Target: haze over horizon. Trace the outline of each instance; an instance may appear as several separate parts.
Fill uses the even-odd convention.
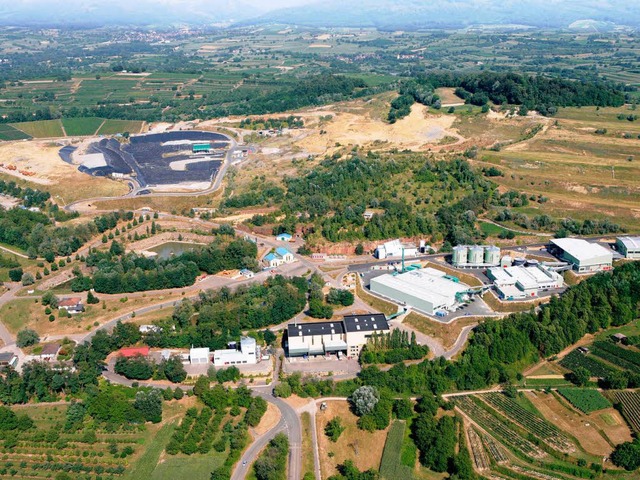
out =
[[[634,1],[592,0],[579,1],[545,0],[438,0],[431,2],[419,0],[357,0],[349,2],[308,0],[275,0],[267,4],[260,0],[139,0],[134,3],[123,0],[104,1],[94,0],[0,0],[0,25],[84,25],[91,26],[114,25],[168,26],[182,24],[202,25],[220,23],[281,23],[307,25],[321,27],[343,26],[395,28],[422,28],[457,27],[478,24],[520,24],[545,27],[565,27],[578,20],[590,19],[622,25],[640,26],[640,10]]]

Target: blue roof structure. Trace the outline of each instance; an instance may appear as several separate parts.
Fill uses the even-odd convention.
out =
[[[270,261],[278,259],[278,256],[274,253],[269,253],[263,258],[267,261]]]
[[[291,252],[285,248],[283,247],[278,247],[277,249],[276,247],[275,253],[281,257],[283,257],[288,254],[291,254]]]

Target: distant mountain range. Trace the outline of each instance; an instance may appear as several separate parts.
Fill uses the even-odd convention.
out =
[[[231,23],[242,25],[273,23],[321,27],[375,27],[384,29],[457,28],[475,25],[519,24],[540,27],[566,27],[589,18],[589,29],[605,28],[615,25],[640,26],[640,11],[635,0],[435,0],[431,1],[405,0],[273,0],[268,3],[261,0],[95,0],[0,0],[0,24],[9,25],[159,25]],[[284,5],[294,5],[287,8],[280,8]]]
[[[631,26],[640,26],[640,9],[635,1],[617,0],[586,0],[582,1],[568,0],[442,0],[427,1],[407,0],[401,2],[396,0],[328,0],[299,7],[272,11],[250,22],[279,23],[313,26],[331,26],[374,27],[386,29],[399,29],[451,27],[456,28],[482,24],[517,24],[541,27],[566,27],[575,22],[585,19]]]

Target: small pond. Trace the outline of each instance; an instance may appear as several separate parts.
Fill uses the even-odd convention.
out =
[[[160,244],[146,250],[151,252],[155,252],[157,254],[157,258],[164,259],[168,259],[181,254],[188,251],[193,251],[200,248],[205,245],[197,243],[179,242],[170,241]]]

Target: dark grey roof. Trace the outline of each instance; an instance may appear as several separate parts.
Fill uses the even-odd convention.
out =
[[[345,331],[343,321],[335,321],[333,322],[319,322],[309,323],[289,324],[287,328],[289,337],[300,336],[301,331],[303,336],[313,335],[336,334],[343,334]]]
[[[1,353],[0,354],[0,362],[5,363],[11,361],[15,355],[11,352],[3,352]]]
[[[378,331],[389,330],[389,326],[385,315],[380,313],[375,314],[349,315],[343,316],[347,332],[364,331]]]

